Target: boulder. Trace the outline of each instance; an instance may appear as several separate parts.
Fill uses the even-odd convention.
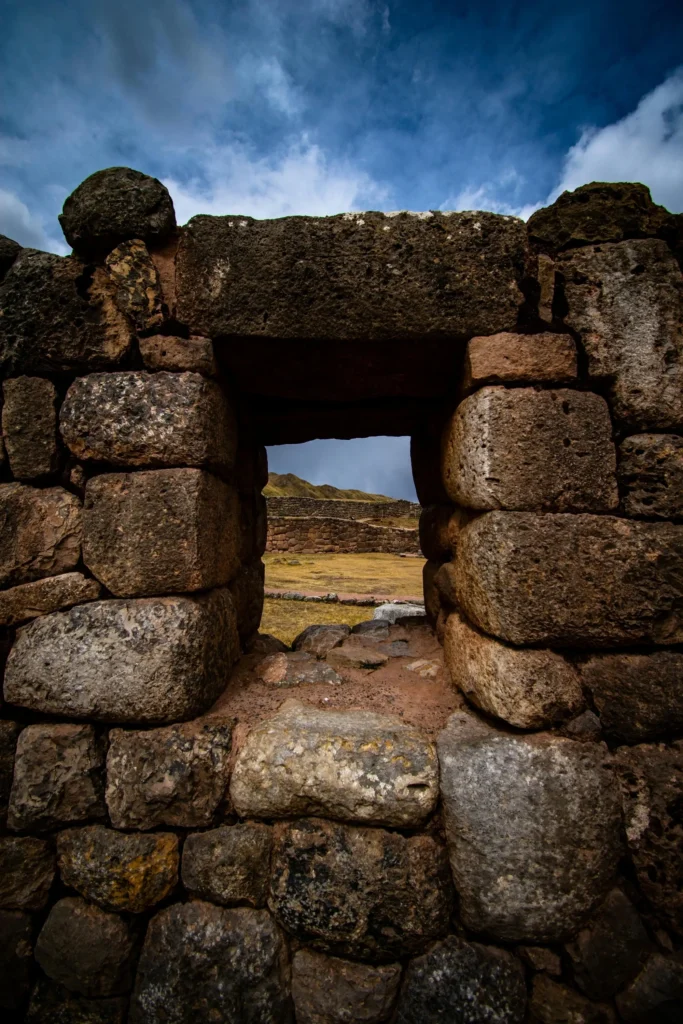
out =
[[[32,922],[29,914],[17,911],[0,910],[0,1010],[18,1010],[24,1003],[29,990],[32,968]]]
[[[350,958],[387,962],[420,952],[427,943],[446,934],[451,911],[452,889],[445,848],[434,837],[423,834],[410,837],[376,828],[359,828],[311,818],[276,825],[272,867],[270,907],[289,934],[318,950]]]
[[[176,224],[172,200],[166,187],[157,179],[127,167],[113,167],[96,172],[85,179],[65,201],[59,221],[67,241],[79,255],[86,259],[101,259],[122,241],[138,238],[151,245],[160,245],[173,234]]]
[[[625,514],[632,517],[677,519],[683,515],[683,438],[670,434],[638,434],[625,439],[619,446],[618,477],[622,492],[622,503]]]
[[[81,555],[81,504],[78,498],[59,487],[40,489],[17,483],[0,484],[0,587],[10,587],[66,572],[76,568]]]
[[[101,595],[102,588],[97,580],[91,579],[78,572],[70,572],[57,576],[53,576],[16,586],[4,591],[0,591],[0,625],[16,626],[35,618],[95,600]]]
[[[352,627],[351,632],[354,636],[359,636],[371,641],[383,641],[389,639],[389,629],[390,623],[386,620],[379,620],[371,619],[359,623]]]
[[[107,911],[141,913],[167,897],[177,885],[179,861],[178,836],[166,833],[156,833],[148,835],[122,833],[100,825],[94,825],[83,828],[69,829],[58,834],[57,841],[58,864],[63,883]]]
[[[56,392],[54,385],[47,379],[24,376],[5,381],[3,385],[2,430],[5,447],[13,476],[20,480],[29,480],[53,473],[58,467]]]
[[[0,371],[4,375],[80,372],[111,368],[119,364],[129,352],[131,344],[131,327],[116,305],[114,286],[104,268],[94,268],[72,259],[24,248],[7,274],[0,288]]]
[[[565,948],[571,960],[574,980],[588,997],[597,1001],[610,999],[639,971],[651,949],[651,943],[646,930],[636,910],[624,894],[618,889],[613,889],[589,922]]]
[[[448,618],[444,636],[444,657],[452,681],[472,703],[487,713],[521,729],[543,729],[571,717],[582,710],[584,701],[579,675],[573,665],[562,656],[548,649],[521,649],[508,646],[473,629],[455,610]]]
[[[19,630],[5,671],[5,697],[10,702],[39,712],[101,721],[151,724],[187,719],[209,708],[224,688],[231,666],[240,654],[231,597],[224,588],[203,595],[92,602],[39,618]]]
[[[291,1024],[293,1017],[291,1010],[289,968],[284,938],[267,911],[247,908],[227,909],[199,901],[172,905],[158,913],[149,924],[140,960],[129,1020],[131,1024],[194,1024],[199,1020],[210,1020],[227,1024]]]
[[[162,825],[185,828],[208,826],[225,795],[228,781],[232,722],[206,718],[177,725],[146,731],[114,729],[109,732],[110,744],[107,759],[107,780],[106,797],[111,821],[115,828],[148,830]]]
[[[275,716],[252,728],[238,755],[233,772],[230,791],[234,805],[241,817],[278,818],[308,814],[403,828],[416,827],[433,811],[438,798],[438,771],[435,748],[417,729],[394,718],[364,711],[330,711],[307,707],[297,701],[288,701]]]
[[[609,516],[493,512],[473,520],[462,532],[456,556],[456,585],[459,605],[468,618],[481,629],[510,643],[601,647],[642,643],[677,643],[683,641],[683,623],[678,609],[682,598],[683,527],[671,524],[637,522]]]
[[[276,652],[264,658],[257,666],[255,670],[258,677],[269,686],[278,687],[292,687],[304,684],[315,684],[322,683],[337,684],[342,683],[342,679],[331,666],[319,660],[312,654],[302,651],[294,652]]]
[[[473,390],[484,385],[516,383],[561,383],[574,381],[577,377],[577,364],[576,345],[571,336],[546,332],[538,334],[501,333],[485,337],[472,337],[467,346],[463,386],[466,391]]]
[[[566,986],[552,980],[543,973],[535,975],[529,1009],[529,1024],[595,1024],[617,1024],[617,1018],[610,1004],[598,1004],[591,1002],[583,996]]]
[[[461,940],[455,936],[450,936],[409,963],[402,988],[395,1024],[431,1024],[437,1020],[456,1021],[460,1024],[479,1024],[484,1021],[491,1024],[521,1024],[525,1020],[526,990],[522,965],[514,956],[503,950]]]
[[[101,461],[124,467],[185,466],[205,467],[228,470],[234,465],[236,446],[236,428],[234,415],[218,384],[196,373],[126,371],[117,373],[93,374],[76,379],[67,392],[60,414],[61,433],[71,452],[79,459]]]
[[[358,638],[354,637],[330,650],[325,658],[329,664],[340,670],[351,669],[365,669],[374,670],[385,665],[388,660],[388,656],[378,649],[369,644],[359,642]]]
[[[138,597],[209,589],[227,584],[239,570],[239,522],[236,490],[217,477],[199,469],[184,468],[100,475],[89,480],[86,487],[83,517],[83,559],[90,571],[117,597]]]
[[[634,431],[677,428],[683,425],[683,282],[678,264],[665,242],[655,239],[644,239],[589,247],[565,254],[558,264],[565,280],[564,288],[568,311],[565,321],[572,330],[578,332],[587,357],[589,379],[607,383],[612,414],[621,426]]]
[[[652,653],[619,653],[593,655],[580,665],[582,683],[590,692],[603,729],[609,738],[626,743],[637,743],[683,732],[683,653],[676,651],[656,651]]]
[[[4,278],[19,254],[22,250],[22,246],[12,239],[4,235],[0,234],[0,284]]]
[[[55,871],[55,857],[47,841],[31,837],[1,837],[0,842],[0,907],[13,910],[41,910],[47,902]]]
[[[33,830],[42,831],[93,818],[102,818],[105,814],[102,777],[105,754],[104,744],[91,725],[63,724],[35,724],[22,729],[17,743],[15,766],[7,819],[8,827],[13,830]]]
[[[389,1019],[396,1000],[401,974],[400,964],[374,966],[325,956],[307,949],[300,949],[292,959],[292,995],[295,1007],[297,1024],[381,1024]]]
[[[270,857],[272,844],[272,829],[261,823],[247,822],[188,835],[183,846],[182,877],[184,886],[193,897],[228,906],[243,904],[258,908],[265,906],[268,890]]]
[[[137,238],[119,244],[106,258],[105,263],[116,288],[116,299],[119,309],[131,320],[137,331],[148,331],[160,327],[164,320],[164,306],[160,279],[155,265],[151,258],[144,242]]]
[[[22,727],[14,721],[0,720],[0,827],[5,827],[8,806],[13,777],[15,753],[18,737]]]
[[[680,954],[674,958],[667,958],[659,954],[653,954],[648,960],[643,969],[628,988],[617,996],[617,1006],[622,1019],[632,1024],[678,1024],[683,1013],[683,959]]]
[[[70,991],[63,986],[44,977],[39,977],[33,989],[26,1017],[26,1024],[125,1024],[127,1015],[128,1000],[125,996],[91,999]]]
[[[68,989],[90,997],[103,997],[127,992],[132,986],[133,961],[137,936],[132,924],[116,914],[108,913],[78,897],[64,897],[53,906],[36,942],[35,956],[40,966],[48,976]]]
[[[444,484],[451,499],[458,504],[475,509],[489,509],[569,511],[609,511],[618,505],[618,494],[615,475],[616,456],[608,407],[603,397],[587,392],[522,388],[486,387],[465,399],[456,409],[444,434],[442,449],[442,468]]]
[[[497,732],[469,714],[455,713],[439,737],[438,744],[446,833],[454,880],[460,899],[460,915],[464,924],[474,932],[507,942],[553,942],[574,933],[610,887],[621,852],[621,812],[618,788],[606,763],[607,752],[601,745],[581,743],[551,734],[523,736]]]
[[[618,748],[614,760],[622,786],[627,844],[640,887],[662,922],[683,938],[683,891],[680,884],[681,849],[680,803],[683,786],[683,740],[670,745],[645,745]]]
[[[152,371],[160,370],[181,372],[188,371],[202,374],[208,377],[215,377],[218,371],[213,349],[213,344],[210,338],[198,337],[185,338],[163,335],[153,335],[139,339],[139,348],[145,369]]]
[[[231,582],[229,588],[232,595],[235,609],[237,627],[241,643],[244,647],[257,631],[261,621],[263,611],[264,595],[265,566],[259,557],[242,565]]]
[[[319,658],[323,658],[334,648],[339,646],[350,635],[351,627],[345,624],[330,624],[328,625],[311,625],[307,627],[293,640],[292,647],[294,651],[301,651],[310,653]]]

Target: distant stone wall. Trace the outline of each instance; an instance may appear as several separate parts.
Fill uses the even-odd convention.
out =
[[[384,552],[389,553],[420,553],[418,530],[378,526],[358,521],[328,517],[268,517],[267,551],[275,552],[310,553],[338,552],[355,553]]]
[[[419,518],[422,506],[402,499],[383,502],[351,501],[336,499],[320,499],[308,497],[267,497],[268,517],[300,517],[304,516],[329,517],[336,519],[355,520],[404,517],[409,518]]]

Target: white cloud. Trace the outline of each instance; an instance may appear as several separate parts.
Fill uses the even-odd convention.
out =
[[[481,210],[511,216],[519,217],[526,221],[541,204],[524,204],[520,205],[504,201],[498,198],[502,186],[491,182],[487,182],[477,187],[469,187],[462,190],[453,197],[440,206],[442,210],[456,211]]]
[[[261,92],[272,107],[280,113],[290,116],[297,114],[303,106],[303,98],[290,76],[276,57],[263,58],[258,60],[248,57],[242,60],[236,74],[241,84]]]
[[[277,159],[254,158],[244,149],[237,146],[214,146],[201,155],[202,178],[182,183],[172,177],[164,180],[173,198],[178,222],[182,224],[197,214],[243,214],[262,219],[297,214],[324,215],[358,209],[383,203],[387,196],[387,190],[376,183],[363,171],[347,163],[329,160],[318,146],[310,143],[304,136]]]
[[[56,253],[60,255],[66,255],[70,250],[64,242],[49,236],[46,232],[41,220],[30,212],[24,203],[14,193],[0,188],[0,233],[15,240],[24,246]]]

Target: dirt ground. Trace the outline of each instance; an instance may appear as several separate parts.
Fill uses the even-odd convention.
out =
[[[265,584],[266,588],[308,591],[321,593],[336,592],[355,592],[380,596],[416,596],[422,594],[422,569],[424,562],[423,557],[403,557],[393,554],[378,553],[356,554],[293,554],[272,552],[264,555],[266,570]]]

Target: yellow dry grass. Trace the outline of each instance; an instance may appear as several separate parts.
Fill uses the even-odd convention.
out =
[[[418,597],[422,592],[422,575],[423,559],[413,557],[403,558],[398,555],[381,553],[354,554],[334,553],[313,555],[280,553],[265,553],[264,560],[266,568],[265,584],[266,588],[308,591],[324,593],[333,592],[366,594],[380,596]]]
[[[375,609],[370,606],[350,606],[333,603],[328,604],[320,602],[283,600],[279,599],[265,599],[261,624],[259,628],[260,632],[272,634],[290,646],[294,639],[303,629],[312,624],[345,623],[351,626],[371,618]]]

